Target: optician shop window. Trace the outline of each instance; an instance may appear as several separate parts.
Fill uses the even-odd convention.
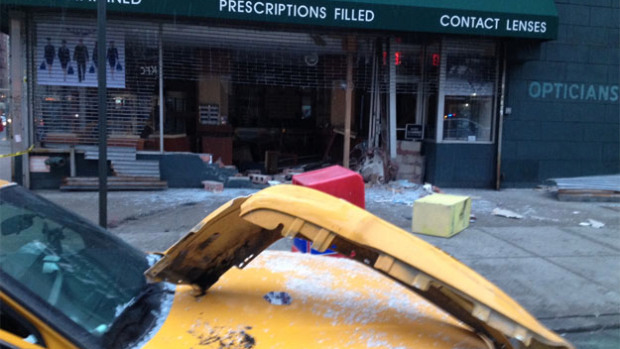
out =
[[[458,41],[445,41],[442,60],[441,89],[438,124],[441,128],[437,135],[438,139],[445,141],[470,142],[492,142],[497,96],[498,62],[495,43],[483,41],[468,42]]]

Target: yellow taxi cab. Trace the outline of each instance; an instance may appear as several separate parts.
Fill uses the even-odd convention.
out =
[[[102,229],[17,185],[0,181],[0,348],[375,348],[573,348],[570,343],[547,329],[518,304],[486,279],[435,247],[347,202],[308,188],[283,185],[268,188],[249,196],[232,200],[209,215],[167,251],[159,254],[144,254]],[[295,237],[308,239],[317,250],[334,249],[350,258],[333,258],[264,250],[278,239]]]

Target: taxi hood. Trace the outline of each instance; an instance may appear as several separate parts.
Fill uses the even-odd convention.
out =
[[[393,279],[468,325],[475,331],[491,340],[497,348],[515,348],[516,341],[529,348],[574,348],[568,342],[543,326],[519,304],[493,284],[465,265],[428,243],[352,204],[324,193],[300,186],[280,185],[265,189],[250,196],[232,200],[207,216],[184,237],[164,253],[161,259],[145,273],[150,280],[196,285],[203,293],[218,280],[220,276],[233,266],[242,268],[261,252],[280,238],[300,237],[311,241],[314,249],[321,251],[331,248]]]

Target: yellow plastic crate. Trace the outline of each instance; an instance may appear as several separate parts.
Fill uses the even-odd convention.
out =
[[[471,210],[471,198],[466,196],[461,196],[442,194],[433,194],[414,201],[413,207],[412,230],[415,233],[419,233],[436,236],[446,237],[450,237],[458,233],[468,227]]]

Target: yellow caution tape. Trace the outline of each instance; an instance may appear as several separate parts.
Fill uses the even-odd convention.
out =
[[[10,154],[0,154],[0,158],[14,157],[23,155],[30,152],[34,149],[34,145],[32,145],[26,150]]]

